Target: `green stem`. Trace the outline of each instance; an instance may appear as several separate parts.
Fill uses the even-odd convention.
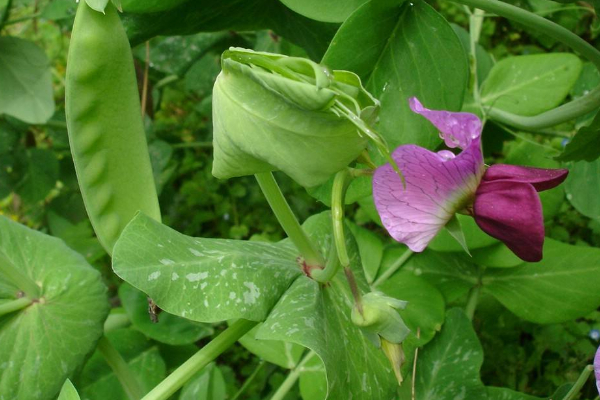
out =
[[[471,72],[473,88],[472,92],[476,103],[480,105],[479,81],[477,67],[477,62],[476,51],[480,36],[484,18],[484,11],[476,8],[473,13],[469,14],[469,24],[470,44]]]
[[[32,300],[26,297],[22,297],[17,299],[6,302],[0,304],[0,317],[7,314],[20,310],[32,304]]]
[[[337,255],[342,266],[346,267],[350,265],[350,261],[347,251],[344,230],[344,217],[345,195],[347,188],[352,179],[347,169],[343,169],[336,174],[333,185],[332,192],[331,210],[332,214],[333,233],[335,241],[335,246],[337,250]]]
[[[231,399],[232,400],[238,400],[243,393],[244,393],[254,380],[258,374],[262,369],[265,365],[267,363],[263,360],[261,360],[259,364],[252,374],[247,378],[242,386]]]
[[[0,252],[0,273],[6,276],[8,280],[20,290],[25,293],[26,297],[34,299],[39,298],[41,291],[40,287],[34,282],[34,280],[15,267],[9,259]]]
[[[303,370],[304,365],[317,354],[310,350],[306,355],[295,368],[291,371],[272,397],[271,396],[271,400],[280,400],[284,399],[287,394],[295,384]]]
[[[470,321],[471,320],[472,320],[477,306],[481,289],[481,286],[478,284],[471,289],[467,302],[465,309],[465,312]]]
[[[594,369],[593,365],[587,365],[582,371],[579,377],[572,387],[562,400],[573,400],[580,391],[583,386],[588,380],[591,373]]]
[[[349,267],[344,267],[344,272],[352,294],[356,306],[360,314],[363,315],[362,296],[357,284],[355,277],[352,271]]]
[[[209,141],[202,141],[200,142],[194,142],[182,143],[172,144],[171,147],[175,149],[186,148],[211,148],[213,147],[213,143]]]
[[[12,6],[13,0],[8,0],[2,14],[0,14],[0,29],[1,31],[3,27],[7,25],[7,21],[9,17]]]
[[[375,288],[383,283],[391,276],[400,268],[404,265],[407,260],[415,253],[408,248],[391,266],[376,279],[372,286]]]
[[[143,394],[143,390],[137,378],[119,352],[115,349],[107,338],[104,335],[98,342],[97,349],[102,355],[107,363],[110,367],[121,384],[127,396],[131,400],[138,400],[142,398]]]
[[[255,175],[260,187],[276,217],[286,233],[299,250],[307,265],[314,267],[325,267],[325,262],[317,247],[309,238],[298,222],[272,174],[268,172],[266,173],[260,173]]]
[[[497,0],[449,0],[451,1],[477,8],[518,22],[529,28],[537,31],[553,38],[568,46],[592,62],[600,71],[600,52],[587,42],[569,30],[542,17],[525,10]],[[532,117],[520,116],[493,108],[489,109],[489,116],[493,119],[513,126],[520,129],[533,130],[547,128],[586,114],[600,107],[600,88],[596,88],[586,95],[554,109]]]
[[[335,237],[332,236],[329,250],[325,268],[321,270],[322,269],[313,269],[311,273],[311,277],[318,282],[325,284],[331,280],[337,273],[341,265],[338,257],[337,250],[335,243]]]
[[[259,323],[257,322],[240,319],[230,325],[230,326],[174,371],[158,385],[141,400],[166,400],[178,390],[199,371],[211,362],[255,326]]]
[[[39,13],[35,13],[30,15],[18,18],[12,19],[14,20],[9,20],[4,23],[4,26],[6,26],[24,22],[35,19],[41,16],[43,14]]]

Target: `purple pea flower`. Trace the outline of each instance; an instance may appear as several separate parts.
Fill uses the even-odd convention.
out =
[[[595,355],[593,363],[594,373],[595,374],[596,386],[599,393],[600,395],[600,346],[595,354]]]
[[[544,169],[498,164],[488,168],[484,165],[481,144],[482,123],[476,115],[468,113],[430,110],[423,107],[419,100],[413,97],[409,101],[412,111],[426,117],[438,130],[447,147],[463,149],[458,155],[448,150],[442,150],[436,153],[415,145],[404,145],[397,148],[392,155],[406,179],[405,189],[400,178],[388,163],[375,170],[373,181],[373,192],[375,204],[384,226],[394,239],[407,245],[412,251],[421,252],[456,213],[471,214],[480,228],[491,236],[502,241],[519,257],[525,261],[534,262],[541,260],[544,236],[542,208],[537,192],[553,188],[563,182],[569,171],[562,169]]]

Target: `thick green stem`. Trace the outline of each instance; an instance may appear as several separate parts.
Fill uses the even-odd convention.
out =
[[[472,321],[479,299],[480,292],[481,288],[482,287],[478,284],[471,289],[467,302],[465,309],[465,312],[470,321],[471,319]]]
[[[569,30],[544,18],[525,10],[497,0],[449,0],[451,1],[477,8],[518,22],[529,28],[549,36],[565,44],[592,62],[600,71],[600,52],[587,42]],[[586,95],[557,108],[532,117],[520,116],[496,109],[492,107],[488,113],[491,118],[500,122],[505,123],[520,129],[533,130],[547,128],[586,114],[600,107],[600,88],[596,88]]]
[[[469,16],[470,50],[471,72],[473,89],[472,91],[476,103],[480,105],[479,82],[479,78],[477,72],[477,45],[479,40],[484,18],[484,10],[476,9]]]
[[[312,357],[316,355],[313,351],[309,351],[306,355],[295,368],[291,371],[275,393],[270,400],[280,400],[284,399],[287,394],[291,389],[294,385],[298,379],[302,371],[305,364],[312,359]]]
[[[400,268],[404,265],[407,260],[415,253],[408,248],[391,266],[376,279],[372,286],[374,288],[382,284]]]
[[[339,270],[341,265],[337,253],[337,249],[335,243],[335,239],[332,235],[331,243],[327,258],[326,265],[324,269],[314,269],[311,273],[311,277],[318,282],[325,284],[331,280],[336,275]]]
[[[121,384],[126,394],[130,400],[138,400],[142,398],[143,394],[143,390],[136,376],[135,376],[127,363],[106,337],[102,337],[98,342],[97,348],[113,371],[115,375]]]
[[[591,373],[594,369],[593,365],[587,365],[582,371],[579,377],[572,387],[566,395],[562,400],[574,400],[576,396],[580,391],[583,386],[588,380]]]
[[[260,187],[276,217],[286,233],[299,250],[308,266],[324,268],[325,262],[317,247],[309,238],[298,222],[272,174],[268,172],[266,173],[260,173],[255,175]]]
[[[104,333],[114,330],[127,327],[131,324],[129,317],[123,312],[121,313],[110,313],[104,324]]]
[[[32,299],[36,299],[39,298],[41,291],[40,287],[35,283],[33,279],[21,271],[7,258],[0,252],[0,274],[5,276],[8,280],[28,297]]]
[[[342,266],[346,267],[350,265],[350,261],[347,251],[344,230],[344,216],[345,196],[346,190],[352,178],[347,169],[338,172],[335,176],[332,191],[332,200],[331,204],[333,231],[335,242],[335,246],[337,250],[337,255]]]
[[[174,371],[142,399],[145,400],[166,400],[178,390],[199,371],[211,362],[255,326],[258,322],[239,319],[230,326]]]
[[[17,299],[6,302],[0,304],[0,317],[7,314],[20,310],[32,304],[32,300],[26,297],[22,297]]]

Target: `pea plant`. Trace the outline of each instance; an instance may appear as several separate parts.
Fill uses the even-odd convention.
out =
[[[79,4],[55,0],[41,13],[49,18],[75,12],[65,69],[56,76],[64,85],[64,115],[55,116],[49,73],[35,61],[48,62],[36,44],[9,34],[0,36],[0,195],[0,253],[0,400],[99,399],[162,400],[170,399],[439,400],[569,400],[598,398],[591,372],[600,386],[600,351],[593,360],[600,324],[600,208],[597,196],[600,189],[600,53],[595,46],[599,2],[563,4],[538,0],[527,6],[494,0],[344,0],[79,0]],[[199,189],[206,198],[217,184],[237,190],[255,224],[277,220],[285,239],[238,232],[238,237],[202,232],[194,236],[170,226],[185,197]],[[5,212],[29,197],[38,209],[50,206],[57,195],[69,181],[36,179],[58,169],[58,161],[46,162],[49,149],[23,150],[11,127],[32,124],[33,139],[44,137],[40,129],[59,126],[63,117],[68,131],[60,168],[74,168],[73,193],[84,202],[87,217],[77,229],[55,214],[49,214],[50,230]],[[191,122],[192,129],[206,123],[210,142],[161,143],[149,115],[184,75],[187,85],[205,90],[193,103],[206,119]],[[553,381],[542,390],[527,379],[532,369],[551,370],[543,354],[520,345],[525,339],[504,334],[517,329],[558,343],[560,328],[575,333],[578,358],[553,365]],[[184,194],[174,203],[165,194],[177,168],[168,166],[174,148],[212,148],[209,158],[193,152],[182,175],[207,167],[212,175],[171,189]],[[489,54],[486,28],[503,22],[506,32],[521,31],[548,47]],[[543,16],[572,7],[588,12],[584,34]],[[13,0],[0,1],[0,33],[29,18],[12,18]],[[174,70],[169,63],[178,56],[173,49],[191,53],[186,68]],[[282,185],[311,196],[309,214]],[[196,203],[189,217],[191,226],[209,213]],[[267,368],[278,378],[255,388]],[[30,171],[17,178],[21,151]],[[150,52],[181,40],[183,47],[165,47],[159,60]],[[211,77],[205,82],[191,73],[194,68]],[[258,207],[247,190],[261,191]],[[535,353],[535,366],[518,355]],[[511,380],[494,379],[511,370]],[[29,79],[43,70],[40,80]]]

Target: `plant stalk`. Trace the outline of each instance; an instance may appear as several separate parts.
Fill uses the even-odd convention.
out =
[[[271,396],[271,400],[283,400],[287,394],[291,389],[294,385],[298,379],[302,371],[304,366],[311,358],[317,354],[310,350],[303,358],[295,368],[291,371],[272,397]]]
[[[580,375],[577,380],[569,391],[562,400],[574,400],[576,395],[578,394],[584,385],[587,381],[591,373],[594,369],[593,365],[587,365],[582,371]]]
[[[235,394],[231,399],[232,400],[238,400],[240,397],[247,389],[254,380],[258,374],[266,364],[265,360],[261,360],[259,364],[252,374],[246,379],[242,386]]]
[[[276,217],[288,236],[297,247],[308,266],[323,268],[325,265],[325,261],[318,248],[309,238],[294,215],[271,172],[259,173],[255,175],[260,187]]]
[[[472,321],[479,299],[480,292],[481,290],[481,286],[478,284],[472,288],[469,295],[465,309],[465,312],[470,321],[471,319]]]
[[[102,355],[107,363],[110,367],[121,384],[128,398],[132,400],[138,400],[142,398],[143,394],[143,390],[137,378],[119,352],[115,349],[107,338],[104,335],[98,342],[97,349]]]
[[[414,253],[414,252],[409,249],[407,249],[391,266],[376,279],[372,286],[374,288],[382,284],[399,269],[403,266]]]
[[[230,326],[169,375],[158,385],[151,390],[142,400],[166,400],[178,390],[199,371],[215,359],[255,326],[258,322],[239,319]]]
[[[32,304],[32,300],[26,297],[22,297],[17,299],[6,302],[0,304],[0,317],[7,314],[23,309]]]

